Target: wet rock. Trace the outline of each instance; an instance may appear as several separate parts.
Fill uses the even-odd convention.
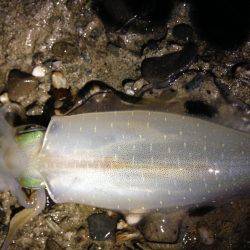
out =
[[[73,44],[65,41],[60,41],[55,43],[54,43],[52,47],[52,52],[55,58],[64,62],[70,62],[75,60],[79,55],[79,51],[77,47]]]
[[[155,28],[164,25],[170,17],[171,12],[175,1],[148,0],[142,1],[130,1],[118,0],[114,1],[110,0],[105,0],[103,1],[92,1],[92,8],[102,20],[108,30],[114,31],[119,29],[123,30],[128,29],[135,31],[139,33],[144,33],[151,32]]]
[[[112,239],[115,235],[116,228],[117,222],[117,217],[111,217],[109,216],[105,213],[97,213],[90,215],[87,219],[87,220],[90,237],[95,240],[103,240]]]
[[[9,101],[8,93],[4,92],[6,93],[1,94],[0,97],[0,102],[3,104],[10,102]]]
[[[172,35],[177,39],[183,41],[188,41],[192,40],[193,36],[193,30],[191,26],[187,24],[183,23],[182,23],[180,24],[179,24],[175,26],[174,27],[172,31]]]
[[[14,69],[10,71],[7,82],[7,88],[9,99],[12,101],[20,103],[22,106],[26,107],[36,101],[38,94],[37,96],[38,86],[38,80],[33,76],[27,73],[20,71],[16,69]]]
[[[53,72],[52,75],[52,83],[53,87],[57,88],[55,89],[65,88],[69,88],[69,84],[68,86],[67,81],[62,72],[56,71],[57,72]]]
[[[192,43],[188,43],[190,44],[185,45],[181,51],[164,55],[160,57],[153,57],[144,59],[141,66],[141,73],[143,78],[150,83],[153,84],[154,88],[162,88],[167,86],[181,75],[185,69],[187,69],[190,65],[195,59],[197,55],[197,47]]]
[[[124,83],[124,91],[127,95],[134,96],[135,94],[135,92],[133,88],[134,82],[133,80],[129,80],[125,82]]]
[[[146,217],[140,226],[140,230],[143,235],[147,241],[153,242],[166,243],[173,243],[177,241],[178,240],[180,224],[181,224],[181,215],[175,214],[171,214],[155,213]]]
[[[46,69],[44,66],[37,66],[33,69],[32,74],[34,76],[40,78],[40,77],[44,77],[46,73],[47,70]]]

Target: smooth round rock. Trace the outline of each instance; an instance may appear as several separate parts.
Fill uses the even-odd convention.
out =
[[[25,72],[20,71],[16,69],[12,69],[14,70],[11,70],[8,76],[7,84],[7,88],[9,99],[14,102],[20,103],[22,106],[26,107],[36,101],[37,98],[38,88],[39,81],[33,76]]]
[[[67,83],[67,81],[62,72],[58,71],[56,71],[52,73],[52,83],[53,87],[55,87],[57,89],[63,88],[67,88],[69,87]]]
[[[165,1],[159,0],[136,1],[112,0],[104,0],[100,1],[91,1],[91,7],[97,14],[101,19],[105,25],[107,29],[115,30],[120,29],[124,29],[128,27],[131,30],[141,33],[151,32],[158,27],[163,27],[171,16],[171,12],[175,4],[172,0]]]
[[[32,74],[34,76],[40,78],[40,77],[44,77],[46,73],[46,68],[42,66],[37,66],[33,69]]]
[[[141,65],[141,72],[143,79],[152,84],[154,88],[163,88],[168,86],[172,82],[178,78],[182,73],[185,70],[191,65],[191,63],[195,61],[197,54],[197,49],[196,45],[192,43],[187,43],[181,51],[164,55],[159,57],[152,57],[144,59]]]
[[[105,213],[97,213],[90,215],[87,219],[87,220],[89,232],[90,237],[94,240],[102,241],[105,240],[112,239],[115,235],[116,227],[118,218],[115,216],[116,217],[111,217],[109,216]]]

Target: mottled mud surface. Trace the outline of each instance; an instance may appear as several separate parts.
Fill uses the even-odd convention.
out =
[[[245,1],[239,1],[231,6],[224,1],[171,1],[167,4],[162,1],[146,1],[136,4],[121,0],[113,1],[55,0],[0,1],[0,103],[10,111],[9,121],[16,125],[31,123],[47,126],[52,115],[68,114],[102,111],[132,109],[147,109],[194,115],[244,131],[250,132],[250,41],[248,36],[249,24]],[[137,226],[129,226],[122,215],[99,209],[77,204],[54,204],[49,200],[45,211],[28,223],[19,231],[9,249],[180,249],[246,249],[250,247],[250,204],[249,193],[241,197],[219,204],[207,204],[203,207],[189,210],[180,209],[171,213],[151,214]],[[0,244],[7,234],[10,218],[22,209],[9,193],[0,193]]]

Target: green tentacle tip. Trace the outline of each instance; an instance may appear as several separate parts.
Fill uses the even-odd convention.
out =
[[[19,180],[19,184],[23,187],[27,188],[31,188],[33,189],[42,187],[42,181],[39,179],[31,177],[20,177]]]
[[[24,146],[32,144],[37,141],[41,140],[42,139],[44,135],[44,131],[35,131],[27,133],[26,133],[16,136],[16,142],[20,145]]]

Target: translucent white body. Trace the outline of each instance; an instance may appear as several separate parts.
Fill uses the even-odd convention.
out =
[[[228,128],[195,118],[159,112],[137,111],[120,111],[118,112],[92,113],[63,117],[53,117],[46,132],[42,148],[36,158],[38,170],[44,179],[51,198],[57,203],[74,202],[116,210],[138,212],[145,212],[152,209],[184,206],[213,200],[239,193],[249,191],[250,173],[249,167],[250,157],[250,135],[243,133]]]

